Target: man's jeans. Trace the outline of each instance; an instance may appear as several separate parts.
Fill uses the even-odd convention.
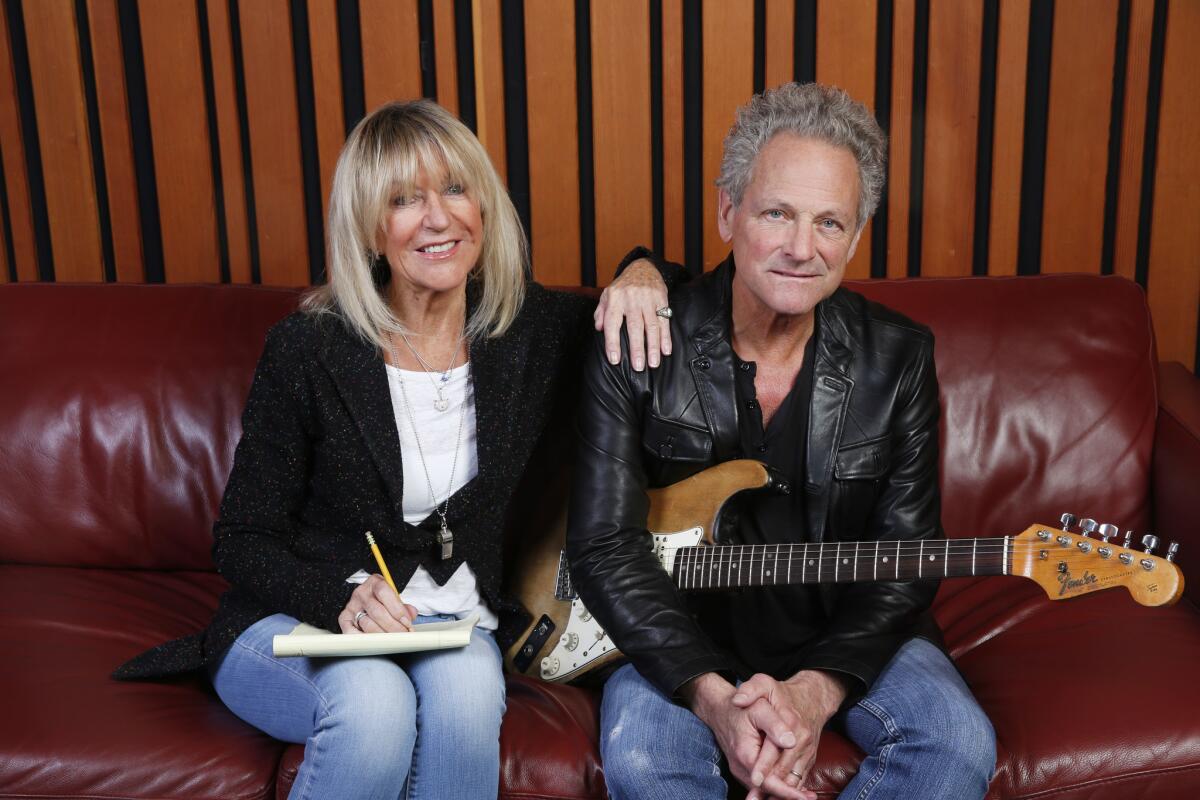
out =
[[[896,798],[928,800],[984,798],[996,762],[994,730],[950,661],[937,647],[922,639],[912,639],[900,648],[866,696],[835,719],[843,725],[846,735],[867,754],[854,778],[839,797],[843,800],[878,800]],[[601,749],[605,779],[614,800],[726,798],[727,788],[720,769],[722,755],[710,729],[688,709],[675,705],[628,664],[616,671],[605,685],[601,711]]]
[[[299,623],[289,615],[277,614],[255,623],[234,642],[211,672],[218,695],[238,717],[279,740],[305,744],[305,755],[289,797],[322,800],[422,798],[497,798],[499,777],[499,728],[506,704],[499,649],[491,633],[476,628],[468,647],[385,657],[322,658],[275,658],[272,654],[272,636],[289,632]],[[421,617],[418,622],[449,621],[454,617]]]

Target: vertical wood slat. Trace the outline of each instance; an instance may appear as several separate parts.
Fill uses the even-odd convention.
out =
[[[1121,153],[1121,167],[1118,187],[1114,250],[1114,273],[1133,280],[1135,276],[1142,174],[1142,163],[1146,117],[1146,104],[1154,7],[1154,0],[1132,0],[1131,6]]]
[[[1056,0],[1047,137],[1045,196],[1042,244],[1042,272],[1099,272],[1101,259],[1110,114],[1117,17],[1116,1],[1100,3],[1089,0]]]
[[[876,0],[820,0],[817,11],[817,52],[816,77],[819,82],[840,87],[856,100],[874,111],[876,19]],[[861,235],[856,252],[846,269],[846,278],[870,278],[872,223],[868,222]]]
[[[535,279],[548,285],[573,285],[580,283],[580,205],[578,135],[575,58],[575,14],[573,5],[563,5],[554,0],[525,0],[525,25],[528,133],[529,138],[532,247],[534,254],[533,269]],[[441,76],[439,72],[439,94],[441,90]]]
[[[190,0],[162,0],[140,6],[140,20],[163,249],[164,274],[167,282],[215,282],[220,280],[220,260],[207,123],[203,101],[204,87],[196,4]]]
[[[337,21],[336,0],[308,0],[308,8],[317,144],[322,201],[323,219],[327,218],[329,198],[333,173],[345,136],[345,127]]]
[[[115,0],[88,0],[88,7],[99,113],[113,245],[115,275],[118,281],[139,282],[145,279],[138,200],[138,193],[126,93],[118,14]]]
[[[1147,281],[1148,298],[1155,326],[1160,359],[1181,361],[1190,369],[1195,365],[1200,306],[1200,227],[1197,223],[1197,211],[1200,207],[1200,153],[1196,146],[1196,131],[1200,125],[1200,107],[1196,102],[1196,79],[1200,72],[1200,4],[1175,2],[1170,5],[1166,34],[1155,179],[1154,214],[1150,245],[1150,271]]]
[[[68,0],[23,3],[34,101],[38,118],[38,134],[42,157],[44,182],[56,281],[96,281],[104,278],[95,183],[91,158],[77,26],[72,3]]]
[[[1027,53],[1030,10],[1030,0],[1009,0],[1000,4],[996,74],[995,127],[994,135],[988,271],[991,275],[1016,275],[1019,225]]]
[[[976,160],[983,9],[979,3],[961,3],[956,0],[931,0],[927,102],[925,121],[925,164],[922,221],[922,276],[971,275],[972,259]]]
[[[2,157],[9,210],[9,216],[16,275],[19,281],[35,281],[39,277],[31,201],[26,170],[25,149],[21,127],[12,54],[9,46],[10,36],[6,10],[0,12],[0,157]]]
[[[417,0],[360,0],[360,18],[362,45],[364,95],[368,113],[383,104],[395,100],[410,100],[422,97],[422,87],[420,57],[420,35]]]
[[[646,0],[609,0],[591,5],[593,116],[593,146],[595,185],[596,276],[599,287],[610,282],[619,259],[635,244],[650,242],[653,235],[649,68],[649,10]]]
[[[764,86],[765,90],[793,80],[795,0],[766,0]]]
[[[663,126],[663,153],[664,257],[681,265],[685,261],[684,240],[684,176],[683,147],[683,30],[682,22],[683,0],[663,0],[662,13],[662,44],[663,66],[662,104]]]
[[[704,0],[702,14],[704,59],[702,115],[703,119],[704,269],[709,271],[724,259],[729,249],[720,237],[716,222],[717,192],[714,186],[720,170],[723,140],[733,122],[735,110],[753,94],[753,73],[754,33],[752,0],[723,2],[719,0]]]
[[[241,146],[240,127],[231,30],[227,3],[220,0],[208,0],[207,8],[217,125],[217,135],[221,164],[221,176],[231,283],[250,283],[252,279],[245,168]]]
[[[453,0],[433,0],[435,61],[437,81],[437,102],[457,117],[459,111],[458,96],[458,76],[457,72],[455,14]]]
[[[504,100],[502,34],[500,0],[476,0],[473,4],[473,23],[477,134],[502,180],[507,180],[507,160]]]
[[[890,126],[887,261],[887,275],[890,279],[907,275],[908,231],[910,205],[911,153],[912,76],[914,61],[915,0],[895,0],[893,26],[892,104]]]
[[[246,101],[251,153],[262,283],[278,285],[305,285],[309,283],[306,222],[299,136],[299,126],[289,10],[286,0],[256,0],[241,3],[240,10]]]

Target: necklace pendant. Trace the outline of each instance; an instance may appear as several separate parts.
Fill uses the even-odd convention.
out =
[[[436,537],[441,549],[441,560],[448,560],[452,556],[454,536],[443,520],[442,526]]]
[[[437,412],[445,412],[449,407],[449,400],[439,394],[438,398],[434,402],[434,407]]]

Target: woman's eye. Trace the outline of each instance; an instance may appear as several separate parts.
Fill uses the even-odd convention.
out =
[[[456,183],[450,183],[445,190],[445,194],[450,195],[460,195],[465,193],[465,189],[462,184]]]

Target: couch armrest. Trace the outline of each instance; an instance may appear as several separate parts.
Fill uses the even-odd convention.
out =
[[[1200,379],[1190,373],[1179,362],[1163,362],[1159,369],[1159,405],[1152,468],[1153,528],[1163,542],[1178,541],[1182,547],[1177,560],[1187,580],[1186,597],[1200,604],[1200,514]]]

